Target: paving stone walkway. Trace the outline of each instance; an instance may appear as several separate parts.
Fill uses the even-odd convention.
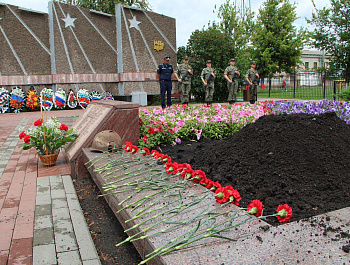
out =
[[[84,218],[63,153],[59,157],[56,167],[44,167],[38,159],[35,150],[20,151],[21,142],[18,137],[19,133],[26,127],[31,125],[36,119],[41,118],[40,112],[32,113],[1,114],[0,137],[0,264],[82,264],[86,265],[101,264]],[[66,118],[78,116],[84,110],[71,110],[73,111],[53,112],[48,115],[58,117],[63,114]]]

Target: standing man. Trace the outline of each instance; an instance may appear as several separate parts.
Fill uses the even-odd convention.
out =
[[[235,59],[231,58],[233,59],[230,59],[230,66],[227,67],[224,72],[224,77],[226,78],[227,82],[228,92],[229,90],[228,98],[229,104],[231,104],[235,103],[236,99],[236,96],[238,88],[238,80],[237,80],[240,75],[240,74],[237,67],[235,67]]]
[[[170,107],[171,105],[171,97],[172,85],[171,76],[173,72],[173,68],[171,64],[169,64],[170,60],[170,56],[166,56],[165,55],[163,64],[160,64],[157,69],[157,78],[160,82],[161,105],[161,106],[164,110],[166,106]],[[165,93],[167,93],[167,105],[165,105]]]
[[[192,66],[188,64],[189,60],[187,56],[184,56],[183,60],[183,64],[180,64],[176,72],[175,71],[175,75],[178,80],[179,84],[179,88],[181,95],[181,103],[183,104],[187,104],[188,106],[189,100],[189,95],[191,88],[191,80],[193,72],[193,70]]]
[[[206,66],[208,66],[202,70],[201,75],[201,79],[204,85],[205,93],[205,100],[208,106],[212,104],[214,91],[214,80],[216,75],[215,71],[216,70],[211,67],[211,60],[207,60],[206,62]]]
[[[248,69],[246,76],[246,80],[249,84],[249,93],[250,91],[249,99],[251,104],[254,104],[257,98],[257,88],[259,81],[259,75],[256,69],[256,63],[253,61],[251,61],[251,67],[252,68]]]

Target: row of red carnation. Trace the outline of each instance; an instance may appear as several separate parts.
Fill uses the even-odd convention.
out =
[[[143,156],[147,156],[151,155],[167,166],[165,168],[168,174],[178,175],[182,177],[183,179],[190,180],[205,187],[211,191],[215,193],[215,198],[218,203],[222,204],[229,203],[233,203],[238,206],[240,201],[242,198],[237,190],[235,190],[232,186],[228,186],[222,187],[218,181],[215,182],[207,178],[205,173],[201,170],[193,170],[190,164],[186,163],[180,164],[171,160],[171,157],[165,154],[162,154],[155,150],[150,151],[148,148],[144,148],[140,151]],[[276,216],[280,222],[289,222],[292,216],[292,208],[287,204],[279,205],[276,212],[277,212]],[[261,216],[264,207],[263,203],[259,200],[252,200],[247,207],[247,212],[257,217]],[[138,152],[139,148],[129,142],[126,142],[124,147],[125,151],[135,154]]]

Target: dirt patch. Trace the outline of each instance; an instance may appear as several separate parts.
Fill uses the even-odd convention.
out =
[[[221,140],[184,141],[181,145],[173,146],[169,145],[160,147],[162,153],[170,155],[173,161],[180,163],[190,163],[193,169],[202,169],[210,180],[219,181],[223,185],[230,185],[239,191],[242,198],[240,206],[245,207],[254,199],[260,199],[265,206],[265,214],[271,214],[275,212],[278,205],[287,203],[292,207],[293,211],[292,221],[294,221],[350,206],[350,126],[340,119],[333,113],[317,115],[301,114],[263,116],[253,124],[248,125],[232,136]],[[270,218],[268,223],[277,224],[277,218]]]
[[[98,197],[101,193],[95,183],[90,179],[82,179],[74,182],[75,187],[79,200],[82,209],[93,240],[102,264],[107,265],[117,264],[120,265],[128,265],[137,264],[142,261],[142,260],[132,243],[126,243],[118,247],[114,246],[118,243],[127,238],[122,227],[103,197]]]

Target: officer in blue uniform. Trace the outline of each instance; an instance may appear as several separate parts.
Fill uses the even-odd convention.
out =
[[[167,106],[170,107],[171,105],[171,97],[172,85],[171,76],[174,71],[173,72],[173,67],[170,63],[169,65],[170,60],[170,56],[166,56],[162,59],[164,59],[164,63],[159,65],[157,69],[157,79],[159,79],[160,83],[161,104],[161,107],[164,109],[166,107],[165,102],[165,93],[167,93]]]

